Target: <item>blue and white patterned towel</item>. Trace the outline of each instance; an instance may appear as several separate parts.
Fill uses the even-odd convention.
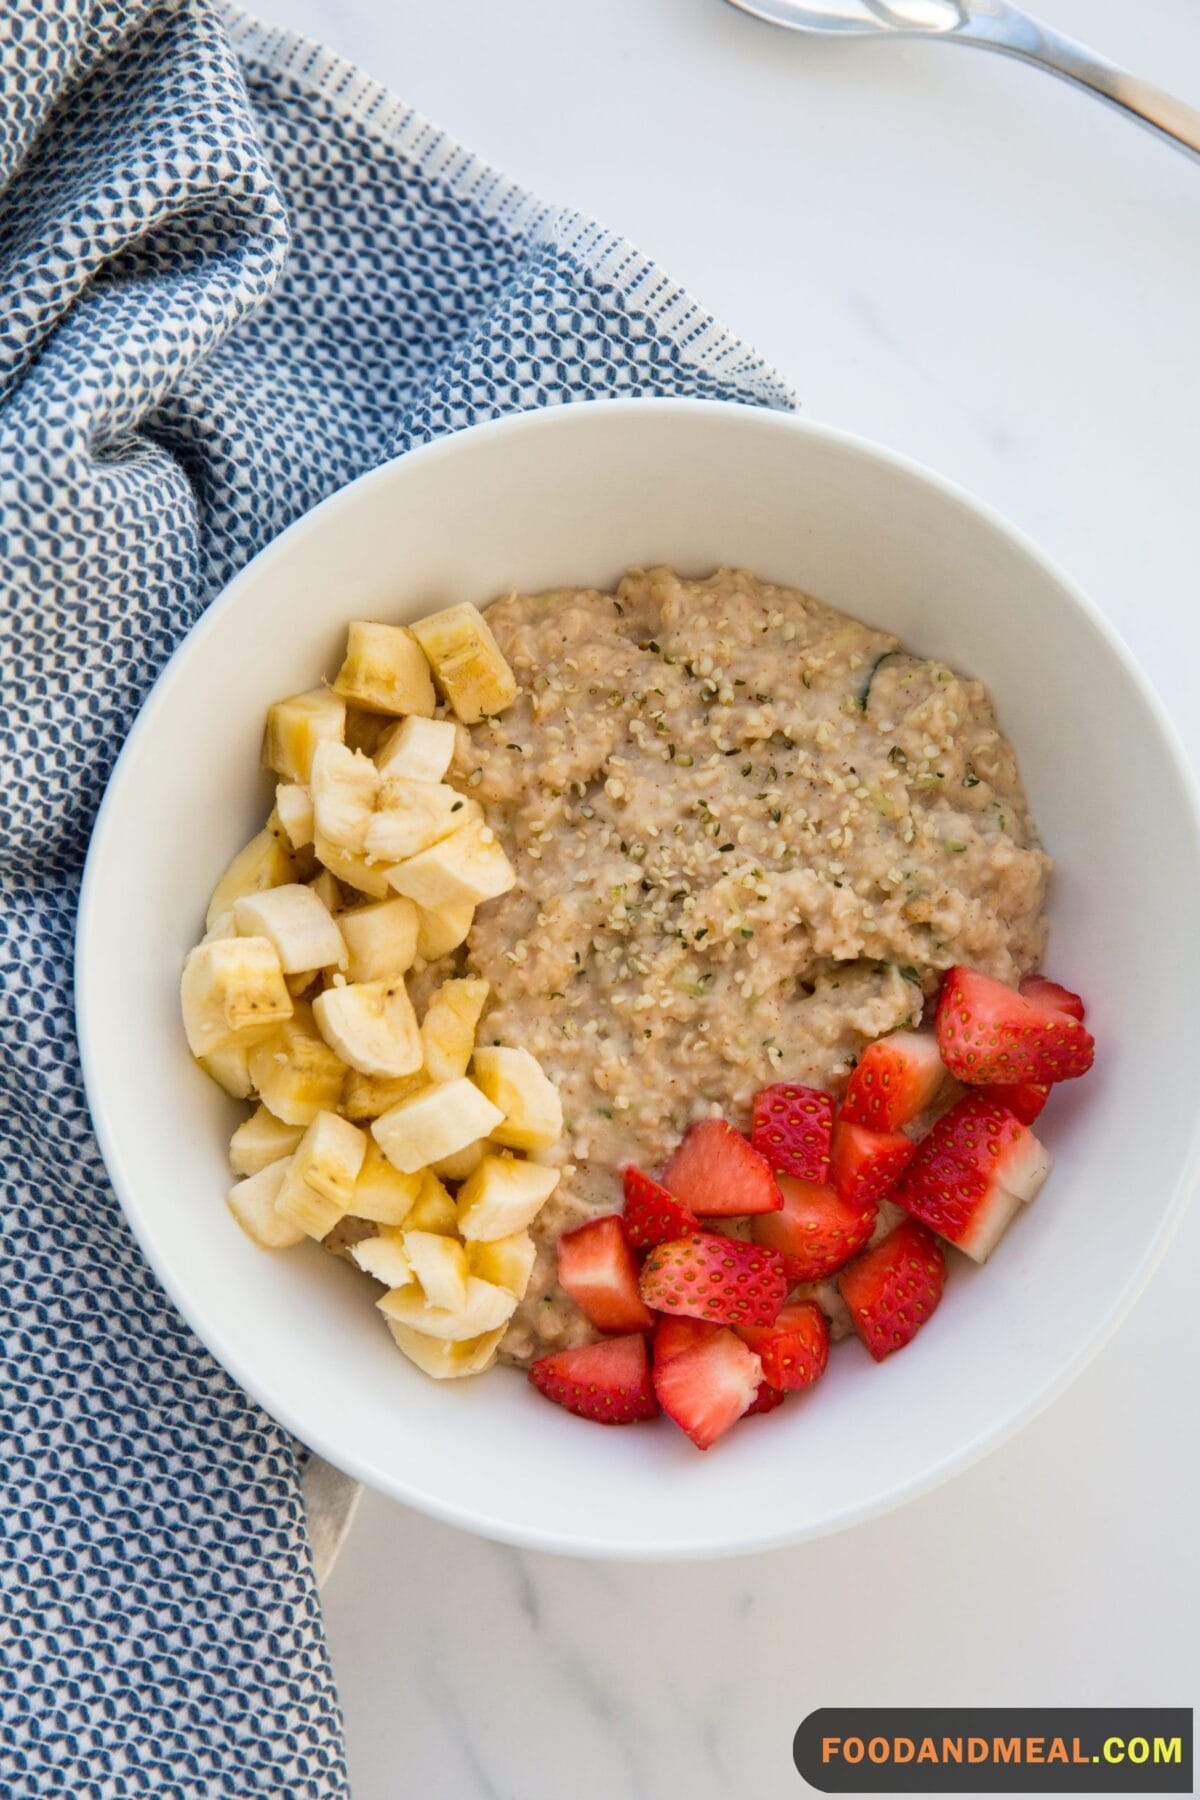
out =
[[[616,393],[674,393],[789,405],[787,389],[639,254],[578,216],[548,209],[490,171],[330,54],[197,0],[5,0],[0,25],[0,741],[3,745],[0,956],[6,1047],[0,1063],[0,1173],[4,1195],[4,1323],[0,1791],[15,1796],[328,1796],[346,1793],[340,1721],[305,1535],[293,1445],[203,1351],[157,1287],[119,1215],[89,1127],[72,1032],[72,927],[92,816],[119,746],[156,673],[210,598],[269,539],[333,489],[416,442],[505,411]]]

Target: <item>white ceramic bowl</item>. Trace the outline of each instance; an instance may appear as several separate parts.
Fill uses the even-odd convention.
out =
[[[979,504],[902,459],[795,418],[717,404],[635,400],[564,408],[490,424],[417,451],[342,490],[274,542],[212,606],[163,673],[128,740],[97,823],[84,885],[78,937],[78,1021],[89,1096],[103,1153],[131,1225],[173,1300],[217,1358],[267,1409],[334,1463],[388,1494],[456,1523],[511,1542],[583,1554],[667,1558],[752,1550],[829,1531],[915,1496],[997,1443],[1058,1392],[1111,1332],[1162,1252],[1196,1173],[1200,1043],[1200,963],[1193,938],[1200,855],[1196,793],[1167,721],[1126,652],[1094,610],[1034,548]],[[1094,1074],[1053,1096],[1043,1127],[1058,1163],[1050,1184],[983,1271],[957,1259],[938,1317],[906,1352],[877,1367],[854,1342],[838,1350],[814,1395],[732,1435],[703,1457],[670,1427],[599,1430],[542,1401],[517,1373],[435,1385],[396,1353],[356,1273],[314,1248],[270,1256],[244,1238],[225,1209],[227,1136],[240,1112],[190,1062],[178,1018],[178,973],[220,869],[266,815],[271,788],[256,771],[265,705],[335,669],[344,626],[355,615],[403,620],[455,601],[559,584],[610,584],[633,562],[664,561],[696,575],[728,562],[798,585],[987,681],[1018,751],[1036,815],[1056,859],[1049,968],[1087,998],[1100,1049]]]

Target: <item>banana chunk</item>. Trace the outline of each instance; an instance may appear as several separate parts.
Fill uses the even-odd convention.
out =
[[[314,751],[319,743],[327,741],[342,742],[345,730],[345,705],[339,697],[323,686],[276,703],[268,709],[262,759],[264,764],[288,782],[304,785],[309,782]]]
[[[379,785],[378,771],[370,758],[340,743],[330,741],[317,745],[312,759],[311,786],[314,816],[314,844],[325,841],[357,857],[366,854],[367,833],[373,816]]]
[[[502,846],[480,816],[471,815],[464,824],[436,844],[391,868],[390,885],[429,912],[449,907],[473,906],[509,891],[515,882],[515,873]]]
[[[465,942],[473,924],[475,908],[472,902],[442,906],[434,910],[417,907],[417,954],[427,962],[437,960]]]
[[[430,1165],[432,1172],[442,1180],[460,1182],[466,1180],[479,1165],[488,1148],[489,1139],[478,1139],[459,1151]]]
[[[236,900],[233,909],[234,920],[239,934],[266,937],[274,944],[285,974],[314,971],[329,967],[344,967],[347,960],[346,946],[336,923],[317,895],[308,886],[292,883]]]
[[[437,1082],[451,1080],[466,1074],[474,1048],[476,1030],[490,991],[487,981],[476,978],[460,978],[444,982],[431,997],[421,1025],[424,1065],[430,1080]]]
[[[534,1163],[521,1161],[509,1155],[488,1155],[459,1191],[457,1209],[458,1231],[465,1241],[506,1239],[525,1230],[558,1184],[560,1171]]]
[[[213,1051],[210,1055],[199,1058],[199,1064],[206,1074],[232,1098],[248,1099],[254,1090],[249,1068],[249,1046],[231,1042],[227,1047]],[[257,1033],[250,1033],[252,1043],[257,1042]]]
[[[277,1212],[276,1203],[289,1167],[290,1159],[286,1156],[270,1163],[246,1178],[234,1184],[227,1194],[227,1204],[237,1223],[255,1243],[264,1248],[277,1249],[290,1247],[302,1241],[306,1233]]]
[[[282,782],[277,785],[274,810],[293,850],[299,850],[312,844],[315,830],[313,802],[307,787],[299,784]]]
[[[255,1175],[278,1160],[290,1157],[299,1143],[303,1133],[300,1127],[287,1124],[273,1116],[261,1103],[251,1115],[238,1126],[230,1139],[229,1160],[234,1172],[244,1177]]]
[[[469,725],[502,711],[517,697],[516,679],[483,615],[471,604],[465,603],[442,610],[415,623],[411,630],[431,663],[438,683],[458,718]]]
[[[375,1142],[368,1138],[365,1155],[354,1188],[349,1210],[354,1216],[388,1227],[399,1226],[407,1220],[420,1194],[422,1183],[420,1174],[404,1175],[388,1162]]]
[[[527,1230],[520,1230],[500,1238],[488,1240],[473,1240],[467,1246],[468,1269],[470,1273],[507,1289],[520,1301],[525,1295],[536,1259],[536,1245]]]
[[[314,1000],[313,1009],[319,1031],[342,1061],[368,1076],[400,1077],[418,1071],[422,1063],[422,1046],[415,1014],[402,979],[386,981],[351,983],[329,988]]]
[[[451,1236],[409,1228],[403,1232],[404,1251],[428,1304],[453,1312],[462,1312],[467,1304],[467,1286],[469,1273],[466,1252],[462,1244]]]
[[[348,1211],[367,1148],[366,1134],[335,1113],[321,1112],[307,1129],[289,1164],[275,1203],[281,1217],[314,1238],[323,1238]]]
[[[386,1229],[378,1234],[361,1240],[350,1248],[349,1255],[360,1269],[383,1283],[390,1290],[406,1287],[414,1279],[410,1263],[405,1251],[401,1232]]]
[[[550,1148],[561,1137],[563,1126],[562,1104],[557,1090],[531,1054],[522,1048],[480,1046],[474,1053],[472,1072],[477,1085],[504,1114],[504,1123],[490,1134],[496,1142],[512,1148],[533,1151]]]
[[[347,973],[351,982],[382,980],[401,976],[411,968],[417,953],[418,916],[415,904],[401,895],[388,901],[352,909],[340,915],[338,922],[348,953]]]
[[[338,1105],[347,1073],[345,1065],[318,1033],[311,1004],[297,1000],[292,1017],[254,1047],[250,1054],[250,1072],[253,1086],[272,1115],[286,1125],[306,1128],[322,1110],[332,1110]]]
[[[404,1355],[426,1374],[435,1379],[449,1379],[465,1377],[483,1372],[493,1364],[500,1341],[504,1335],[504,1326],[475,1338],[458,1341],[443,1340],[388,1319],[387,1323],[393,1339]]]
[[[397,862],[412,857],[448,836],[471,817],[481,817],[481,809],[447,784],[412,781],[401,777],[389,776],[381,784],[374,813],[366,831],[365,848],[367,854],[382,861]]]
[[[187,957],[181,981],[181,1005],[189,1047],[197,1058],[266,1036],[276,1024],[292,1016],[293,1006],[274,945],[265,937],[238,937],[198,945]]]
[[[420,1231],[448,1236],[456,1235],[457,1213],[455,1203],[445,1186],[431,1168],[420,1173],[420,1188],[417,1200],[404,1223],[406,1230]]]
[[[505,1289],[472,1276],[467,1279],[465,1304],[460,1308],[446,1309],[431,1305],[415,1284],[390,1291],[375,1303],[390,1321],[415,1328],[430,1336],[453,1341],[461,1341],[479,1336],[505,1324],[516,1308],[516,1298]]]
[[[350,887],[377,900],[384,900],[391,892],[390,879],[394,865],[377,861],[346,850],[318,834],[314,838],[314,853],[327,874]]]
[[[425,1085],[425,1077],[420,1070],[401,1077],[367,1076],[356,1070],[348,1070],[338,1109],[348,1118],[360,1122],[376,1118]]]
[[[411,716],[388,728],[375,750],[375,763],[382,777],[400,777],[419,782],[442,782],[449,768],[456,748],[457,728],[451,720]]]
[[[355,620],[349,625],[346,657],[333,686],[337,695],[366,710],[389,714],[414,714],[432,716],[436,704],[428,663],[413,632],[405,627]]]
[[[493,1126],[502,1122],[503,1115],[468,1078],[463,1077],[430,1085],[404,1100],[374,1121],[371,1130],[389,1160],[403,1172],[412,1172],[455,1153],[479,1137],[490,1135]]]
[[[266,890],[293,881],[294,864],[284,833],[269,826],[260,832],[233,858],[213,890],[206,914],[206,931],[211,930],[225,914],[231,913],[235,900],[242,896]]]

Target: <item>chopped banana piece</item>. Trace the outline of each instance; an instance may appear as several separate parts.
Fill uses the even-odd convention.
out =
[[[385,715],[353,707],[347,707],[345,742],[349,748],[361,751],[373,758],[384,733],[390,728],[391,720]]]
[[[294,783],[280,783],[276,788],[275,811],[293,850],[298,850],[312,844],[315,830],[313,802],[307,787]]]
[[[471,902],[440,907],[436,911],[417,906],[417,954],[427,962],[436,960],[464,943],[469,935],[473,923],[475,908]]]
[[[456,1233],[457,1211],[454,1200],[431,1168],[421,1172],[418,1198],[404,1222],[405,1229],[452,1236]]]
[[[213,943],[238,936],[232,907],[218,915],[208,927],[201,940],[202,944]]]
[[[337,1108],[347,1074],[346,1067],[325,1042],[317,1030],[312,1006],[303,1001],[295,1002],[293,1017],[278,1027],[250,1052],[250,1072],[255,1089],[272,1114],[289,1126],[307,1127],[320,1111]]]
[[[268,710],[262,762],[290,783],[308,784],[314,752],[319,742],[343,741],[345,726],[345,705],[337,695],[322,687],[275,703]]]
[[[411,716],[388,729],[375,750],[376,765],[382,777],[401,777],[415,781],[436,783],[444,780],[456,750],[457,730],[453,721]]]
[[[425,1078],[421,1070],[399,1077],[379,1077],[365,1075],[358,1071],[348,1069],[339,1108],[346,1117],[359,1121],[368,1121],[376,1118],[425,1085]]]
[[[239,937],[197,946],[186,959],[181,982],[181,1005],[189,1047],[197,1058],[266,1036],[275,1024],[292,1016],[293,1006],[274,945],[264,937]]]
[[[231,1097],[239,1099],[249,1098],[254,1089],[249,1067],[249,1046],[235,1042],[198,1060],[205,1073]],[[257,1033],[251,1032],[252,1042],[258,1042]]]
[[[355,620],[349,624],[346,656],[334,684],[336,693],[363,709],[390,714],[433,715],[435,696],[427,661],[413,633],[405,627]]]
[[[529,1225],[558,1183],[560,1171],[534,1163],[522,1161],[508,1155],[488,1155],[459,1191],[457,1211],[458,1230],[464,1240],[497,1240],[521,1232]]]
[[[405,1175],[391,1165],[373,1140],[368,1140],[366,1152],[354,1189],[350,1209],[354,1216],[385,1226],[399,1226],[407,1220],[422,1190],[422,1178],[420,1174]]]
[[[403,1288],[413,1281],[413,1272],[403,1244],[402,1234],[397,1231],[385,1230],[377,1235],[365,1238],[350,1247],[349,1255],[359,1268],[393,1290]]]
[[[235,1130],[230,1141],[229,1160],[234,1172],[243,1176],[253,1176],[279,1159],[286,1159],[294,1152],[303,1134],[301,1126],[287,1124],[270,1113],[265,1105],[260,1104]]]
[[[245,935],[267,937],[275,946],[285,974],[314,971],[331,966],[344,967],[347,960],[346,947],[336,922],[311,888],[300,884],[288,884],[259,894],[243,897],[234,902],[233,913],[238,932]]]
[[[402,1076],[420,1070],[423,1052],[416,1017],[402,978],[388,981],[350,983],[326,989],[314,1002],[314,1013],[320,1033],[344,1062],[365,1075]]]
[[[345,1208],[337,1201],[332,1200],[313,1189],[297,1174],[294,1158],[289,1161],[276,1201],[276,1211],[287,1225],[316,1240],[323,1239],[345,1214]]]
[[[231,861],[213,891],[206,914],[206,930],[211,929],[224,913],[230,912],[237,898],[281,885],[293,879],[294,865],[284,834],[267,827],[256,835]]]
[[[404,975],[416,958],[418,919],[417,909],[412,901],[399,896],[391,900],[352,909],[340,915],[338,922],[347,948],[349,959],[347,974],[351,982],[383,980]]]
[[[404,1251],[429,1305],[460,1313],[466,1307],[468,1271],[466,1251],[461,1243],[447,1235],[409,1228],[403,1232]]]
[[[472,1072],[477,1085],[504,1114],[504,1124],[491,1133],[496,1142],[514,1148],[533,1151],[549,1148],[561,1138],[563,1126],[562,1106],[558,1091],[531,1054],[522,1048],[481,1046],[475,1051]]]
[[[355,856],[363,856],[367,848],[367,832],[373,816],[379,784],[378,773],[371,759],[339,742],[326,742],[317,746],[312,763],[311,786],[314,814],[314,842],[322,861],[320,843],[327,842]]]
[[[328,874],[348,886],[377,900],[385,899],[392,891],[390,880],[395,865],[375,861],[343,849],[318,834],[314,844],[315,855]]]
[[[323,1110],[307,1128],[293,1156],[293,1175],[322,1197],[339,1206],[339,1217],[350,1211],[357,1181],[365,1158],[369,1141],[365,1132],[333,1112]]]
[[[313,880],[307,883],[331,915],[337,914],[341,906],[341,897],[338,883],[335,877],[328,869],[322,868]]]
[[[388,1318],[387,1323],[393,1339],[404,1354],[425,1373],[435,1379],[447,1379],[465,1377],[483,1372],[492,1365],[505,1330],[504,1326],[475,1338],[456,1342],[437,1338]]]
[[[261,1247],[275,1249],[290,1247],[302,1241],[306,1233],[277,1212],[276,1203],[289,1167],[290,1159],[286,1156],[272,1162],[235,1184],[228,1192],[227,1203],[236,1221],[251,1239]]]
[[[479,816],[470,816],[466,823],[440,842],[391,868],[389,876],[390,885],[428,911],[475,904],[509,891],[516,879],[511,863],[491,828],[485,825]]]
[[[471,604],[463,602],[417,621],[411,629],[432,665],[438,683],[458,718],[468,725],[505,710],[517,696],[517,682],[481,612]]]
[[[489,1139],[478,1139],[459,1151],[430,1165],[433,1173],[444,1180],[458,1182],[466,1180],[479,1165],[489,1146]]]
[[[524,1297],[537,1255],[536,1245],[527,1230],[521,1230],[497,1239],[472,1241],[467,1247],[467,1260],[470,1273],[507,1289],[520,1301]]]
[[[465,1302],[461,1308],[451,1310],[431,1306],[414,1285],[388,1291],[376,1304],[388,1319],[445,1340],[462,1341],[496,1329],[510,1318],[516,1306],[515,1297],[506,1290],[476,1277],[468,1277]]]
[[[381,784],[376,808],[366,832],[365,847],[367,855],[384,861],[397,862],[412,857],[450,835],[472,816],[481,817],[481,810],[476,802],[469,800],[447,784],[410,781],[400,777],[389,777]]]
[[[465,1077],[427,1086],[374,1121],[371,1130],[390,1161],[403,1172],[412,1172],[455,1153],[479,1137],[489,1135],[494,1125],[503,1122],[503,1114]]]
[[[474,977],[445,981],[430,999],[421,1027],[425,1069],[431,1081],[447,1081],[465,1075],[474,1049],[476,1030],[490,991],[488,982]]]

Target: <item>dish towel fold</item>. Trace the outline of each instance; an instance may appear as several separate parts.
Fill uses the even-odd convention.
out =
[[[340,1718],[305,1534],[295,1445],[209,1358],[160,1291],[119,1214],[90,1130],[72,1032],[72,929],[91,820],[118,749],[155,676],[213,594],[279,531],[331,491],[414,444],[506,411],[621,393],[668,393],[790,405],[781,381],[636,251],[580,216],[546,207],[479,163],[362,76],[319,48],[197,0],[6,0],[0,31],[0,576],[3,580],[0,977],[6,1050],[0,1064],[0,1169],[4,1198],[0,1629],[0,1790],[12,1797],[346,1795]]]

